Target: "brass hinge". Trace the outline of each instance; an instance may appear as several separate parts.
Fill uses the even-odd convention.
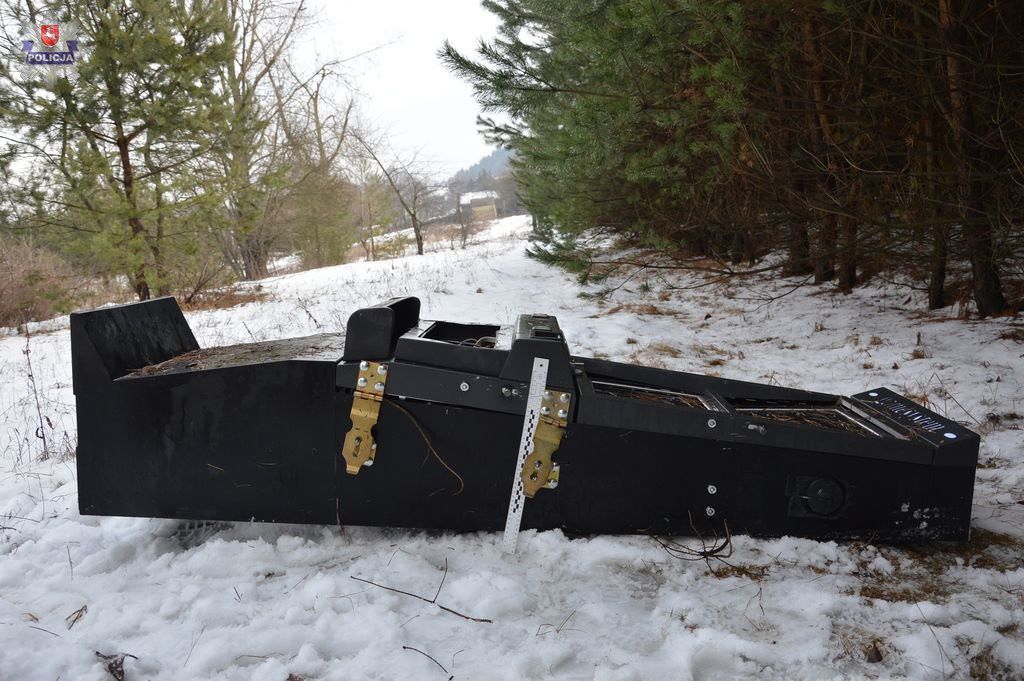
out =
[[[559,464],[552,462],[552,455],[559,447],[566,430],[571,399],[571,393],[547,389],[543,395],[541,412],[534,435],[533,450],[527,457],[521,474],[526,497],[532,498],[541,488],[553,489],[558,486],[560,473]]]
[[[346,473],[356,475],[363,466],[369,466],[373,464],[377,444],[373,438],[372,429],[378,421],[387,375],[387,364],[363,361],[359,365],[359,371],[350,414],[352,425],[345,438],[342,453],[345,460]]]

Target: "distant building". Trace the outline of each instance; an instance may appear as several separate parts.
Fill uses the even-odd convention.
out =
[[[459,198],[459,209],[460,217],[476,222],[497,219],[498,215],[497,201],[500,195],[494,191],[475,191],[461,194]]]

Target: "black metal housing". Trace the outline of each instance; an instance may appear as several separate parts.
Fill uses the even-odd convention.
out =
[[[979,438],[976,434],[884,388],[846,397],[571,356],[555,317],[524,314],[515,327],[419,322],[419,300],[410,297],[353,313],[345,333],[201,350],[174,299],[163,299],[75,314],[71,318],[72,358],[79,431],[78,460],[80,509],[82,514],[432,528],[462,531],[504,528],[534,357],[550,360],[547,386],[573,394],[567,429],[554,458],[562,471],[557,489],[542,490],[526,503],[523,527],[573,532],[686,534],[725,531],[773,536],[967,539]],[[387,362],[387,384],[374,434],[378,447],[374,465],[348,476],[341,455],[361,359]],[[462,484],[426,449],[424,434]]]

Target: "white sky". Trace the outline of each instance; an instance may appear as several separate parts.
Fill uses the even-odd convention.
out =
[[[464,53],[473,53],[480,37],[493,37],[497,24],[496,18],[480,7],[479,0],[340,0],[311,0],[311,14],[317,23],[308,30],[294,50],[298,55],[307,50],[323,60],[349,57],[382,45],[378,50],[347,65],[357,92],[356,98],[361,120],[388,134],[396,151],[402,153],[419,152],[419,157],[443,177],[470,165],[493,150],[477,131],[476,118],[480,111],[467,83],[458,79],[442,65],[436,54],[446,38]]]

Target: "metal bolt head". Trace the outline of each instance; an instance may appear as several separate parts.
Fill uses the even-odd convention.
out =
[[[513,393],[512,388],[508,386],[503,386],[501,390],[503,396],[506,397],[511,397]]]
[[[552,398],[552,394],[550,390],[546,390],[543,395],[543,397],[544,401],[548,401]]]
[[[708,517],[712,517],[715,515],[716,511],[714,507],[708,506],[705,509],[705,513]]]
[[[469,391],[470,387],[469,383],[464,381],[462,382],[461,382],[459,387],[460,391],[465,392]]]
[[[374,384],[374,389],[379,392],[379,391],[383,391],[385,386],[383,382],[378,382]]]
[[[376,450],[378,445],[376,444],[378,443],[374,442],[371,445],[371,450]]]
[[[564,409],[560,409],[557,413],[558,417],[563,419],[567,418],[568,412]]]
[[[562,393],[560,396],[560,401],[563,403],[568,403],[571,396],[567,393]]]
[[[357,381],[358,388],[359,387],[365,387],[367,384],[367,379],[364,377],[359,377]]]
[[[372,466],[374,461],[373,459],[369,458],[367,458],[363,463],[362,465],[368,467]]]
[[[536,481],[538,478],[538,474],[535,472],[530,475],[530,480],[532,481]]]
[[[707,487],[707,492],[709,495],[713,495],[717,493],[717,489],[716,485],[710,483]]]
[[[382,364],[377,367],[377,372],[379,375],[383,375],[387,373],[387,366],[383,364]]]
[[[712,418],[707,420],[707,426],[712,429],[716,427],[717,426],[717,422],[716,420]]]
[[[542,406],[541,409],[541,414],[546,416],[550,414],[550,408],[546,406]]]
[[[537,470],[538,469],[542,468],[543,464],[541,460],[537,459],[539,460],[535,460],[534,466]]]
[[[362,361],[359,363],[360,370],[365,371],[369,368],[369,364],[366,360]]]

